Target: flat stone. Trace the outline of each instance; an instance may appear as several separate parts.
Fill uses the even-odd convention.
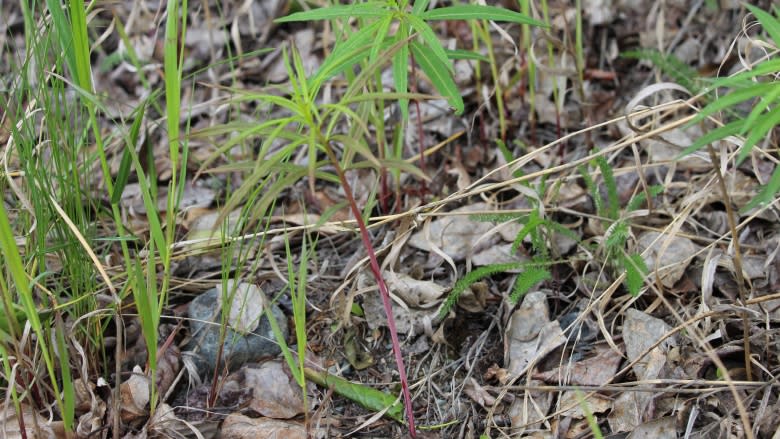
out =
[[[257,362],[262,359],[278,355],[281,351],[274,335],[266,313],[259,314],[259,310],[263,308],[265,297],[261,290],[252,284],[240,283],[237,289],[230,288],[233,282],[229,282],[228,292],[235,290],[230,316],[226,318],[227,325],[224,336],[224,345],[220,363],[220,368],[227,364],[230,370],[234,370],[246,363]],[[193,358],[197,367],[209,371],[214,371],[220,346],[220,327],[222,319],[222,305],[223,295],[220,288],[212,288],[194,299],[189,306],[188,315],[192,339],[185,350],[194,352]],[[285,338],[289,335],[286,318],[281,309],[274,304],[270,308]],[[246,323],[247,315],[255,317],[255,322]],[[237,306],[241,307],[238,313],[234,310]]]

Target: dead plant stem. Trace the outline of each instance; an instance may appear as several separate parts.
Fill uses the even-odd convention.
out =
[[[735,217],[730,198],[724,178],[720,169],[718,157],[713,147],[709,143],[708,150],[718,181],[723,196],[724,202],[726,208],[727,218],[731,234],[734,251],[734,265],[740,303],[740,306],[746,306],[747,296],[745,289],[745,281],[742,270],[742,265],[741,252]],[[748,380],[753,380],[751,360],[750,333],[750,323],[747,311],[742,311],[741,314],[743,326],[743,339],[745,370]]]

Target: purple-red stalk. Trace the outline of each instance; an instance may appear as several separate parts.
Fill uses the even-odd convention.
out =
[[[335,168],[353,214],[360,230],[361,237],[369,258],[371,270],[377,283],[383,303],[387,318],[388,326],[391,337],[393,351],[399,374],[410,436],[416,439],[416,432],[410,394],[408,387],[408,381],[402,356],[391,304],[388,288],[382,277],[380,267],[369,236],[367,229],[352,193],[351,188],[330,145],[326,143],[324,147],[331,162]]]

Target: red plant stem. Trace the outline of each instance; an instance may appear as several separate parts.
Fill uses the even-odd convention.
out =
[[[410,394],[408,387],[408,382],[392,310],[388,288],[382,277],[380,268],[367,229],[352,193],[350,186],[329,143],[324,143],[325,150],[338,175],[348,201],[349,205],[358,225],[363,243],[369,257],[371,270],[377,283],[386,313],[388,326],[391,337],[392,346],[400,378],[409,433],[412,438],[416,438],[416,432]]]

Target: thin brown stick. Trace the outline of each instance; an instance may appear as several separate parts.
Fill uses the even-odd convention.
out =
[[[711,144],[708,144],[708,150],[718,181],[723,197],[726,208],[727,218],[732,237],[732,242],[734,249],[734,257],[733,259],[738,290],[740,306],[746,306],[747,298],[747,294],[745,290],[745,281],[742,270],[742,262],[739,235],[737,234],[735,217],[730,198],[723,175],[718,164],[719,162],[717,154]],[[742,311],[741,314],[743,325],[743,340],[745,369],[748,380],[753,380],[751,360],[750,333],[750,323],[747,311]]]

